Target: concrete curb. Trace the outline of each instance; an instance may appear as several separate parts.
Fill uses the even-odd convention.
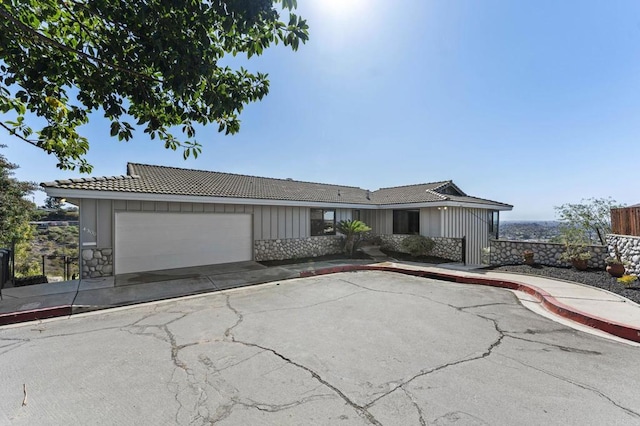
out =
[[[299,274],[301,278],[344,272],[361,271],[381,271],[392,272],[421,277],[431,278],[465,284],[475,284],[510,289],[524,292],[538,299],[546,309],[555,314],[579,323],[605,332],[624,339],[640,343],[640,329],[629,325],[605,319],[573,308],[559,301],[546,291],[534,286],[521,283],[515,281],[463,276],[438,272],[408,269],[397,267],[366,265],[346,265],[309,271],[304,271]]]
[[[69,316],[72,314],[72,305],[64,305],[66,306],[49,307],[45,308],[5,313],[0,314],[0,326],[45,319],[56,317]]]

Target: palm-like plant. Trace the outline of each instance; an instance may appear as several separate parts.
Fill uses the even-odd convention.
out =
[[[371,230],[371,228],[361,221],[357,220],[343,220],[338,223],[337,227],[337,231],[345,236],[344,245],[344,252],[350,256],[352,256],[357,249],[362,239],[363,234]]]

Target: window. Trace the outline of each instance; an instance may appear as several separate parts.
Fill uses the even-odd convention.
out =
[[[334,235],[336,234],[335,210],[331,209],[310,209],[311,225],[311,236]]]
[[[488,219],[489,227],[489,235],[495,237],[496,239],[499,238],[499,211],[489,211],[489,221]]]
[[[419,234],[420,230],[420,225],[419,216],[420,218],[419,210],[393,210],[393,234]]]
[[[355,220],[361,220],[361,211],[359,210],[353,210],[352,215],[352,219]]]

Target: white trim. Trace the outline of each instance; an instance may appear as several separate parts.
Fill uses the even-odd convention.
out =
[[[504,211],[511,211],[513,206],[501,206],[490,204],[474,203],[451,201],[444,201],[413,203],[391,204],[361,204],[281,200],[222,197],[164,194],[111,191],[83,190],[77,190],[58,188],[45,188],[47,195],[53,197],[125,200],[180,202],[228,204],[249,205],[282,206],[311,207],[321,208],[368,209],[372,210],[421,208],[436,207],[465,207]]]
[[[414,209],[423,208],[446,207],[454,207],[473,208],[493,210],[504,211],[508,211],[512,210],[513,206],[501,206],[490,204],[474,203],[454,201],[437,201],[433,202],[411,203],[377,205],[376,208],[381,210],[398,209]]]
[[[321,202],[257,199],[226,197],[197,196],[187,195],[143,193],[111,191],[81,190],[74,190],[58,188],[44,188],[48,196],[55,197],[67,197],[97,199],[124,200],[149,201],[180,202],[202,203],[213,204],[261,205],[272,206],[313,207],[324,207],[352,209],[377,209],[377,205],[361,204]]]

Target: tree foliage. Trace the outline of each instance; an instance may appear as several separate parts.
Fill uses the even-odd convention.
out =
[[[611,198],[591,198],[589,199],[583,199],[581,203],[573,204],[569,203],[554,207],[561,223],[561,233],[563,239],[585,241],[595,244],[606,245],[606,234],[611,234],[611,224],[610,209],[615,208],[624,207]]]
[[[13,117],[0,123],[9,133],[56,156],[59,168],[91,172],[91,166],[84,157],[89,148],[89,141],[79,133],[79,127],[87,123],[91,112],[101,111],[111,123],[110,135],[121,140],[130,140],[137,125],[153,139],[157,138],[169,149],[182,149],[184,157],[197,156],[202,148],[195,138],[195,125],[216,124],[219,132],[236,133],[240,127],[239,115],[245,104],[262,99],[269,91],[268,75],[220,65],[227,54],[260,55],[267,47],[280,42],[295,50],[308,39],[308,27],[305,20],[295,14],[296,0],[189,0],[175,1],[153,0],[130,1],[106,0],[4,0],[0,2],[0,112]],[[289,19],[281,22],[281,14],[287,14]]]
[[[61,210],[63,207],[63,203],[61,198],[47,196],[44,202],[44,207],[48,209],[55,210]]]
[[[371,231],[371,228],[363,222],[358,220],[343,220],[338,223],[337,227],[337,231],[345,236],[344,243],[344,252],[350,256],[354,254],[362,240],[362,237],[364,233]]]
[[[0,247],[10,248],[15,241],[17,272],[26,274],[33,269],[33,265],[25,263],[30,248],[29,244],[33,237],[33,228],[29,223],[36,205],[26,198],[37,188],[33,183],[19,181],[13,177],[14,171],[18,166],[10,162],[0,153]],[[5,148],[3,144],[0,148]]]

